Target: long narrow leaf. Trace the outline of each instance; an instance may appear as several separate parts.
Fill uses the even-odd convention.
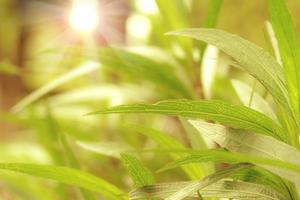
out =
[[[300,42],[297,33],[296,29],[292,21],[291,15],[290,15],[284,0],[269,0],[268,3],[269,11],[273,28],[278,42],[281,59],[283,63],[285,77],[290,97],[292,105],[297,117],[299,117],[300,93]]]
[[[188,184],[184,187],[180,189],[176,192],[164,199],[167,200],[180,200],[193,194],[199,190],[208,186],[224,178],[228,177],[233,174],[243,169],[245,169],[250,167],[253,165],[247,164],[237,164],[216,172],[206,177],[200,181],[195,181]]]
[[[283,135],[284,135],[280,126],[272,120],[266,116],[254,110],[244,106],[237,106],[229,104],[225,102],[219,101],[199,101],[177,100],[172,101],[164,101],[154,104],[141,104],[118,106],[110,108],[106,110],[94,112],[88,114],[99,114],[122,113],[153,113],[169,115],[174,116],[180,116],[190,118],[199,118],[209,120],[213,120],[233,127],[238,128],[249,130],[272,136],[279,139],[284,140]]]
[[[159,170],[159,171],[163,171],[182,166],[187,164],[194,163],[198,163],[210,161],[220,162],[235,163],[243,163],[245,162],[262,165],[266,165],[271,167],[275,167],[279,169],[289,170],[290,172],[295,173],[300,173],[300,165],[298,164],[293,163],[280,160],[276,159],[265,158],[263,157],[246,154],[237,153],[218,150],[208,150],[204,151],[193,151],[191,155],[186,157],[186,158],[181,159],[169,164]]]
[[[223,179],[198,191],[202,197],[209,197],[241,199],[255,199],[278,200],[285,200],[289,199],[289,198],[278,192],[270,187],[263,185],[254,183],[250,183],[242,181],[235,181],[228,179]],[[132,191],[129,193],[130,199],[138,199],[142,198],[149,197],[165,198],[174,193],[182,188],[187,186],[190,182],[173,182],[169,183],[164,183],[142,187]],[[188,197],[196,197],[199,195],[195,193]]]
[[[29,164],[17,163],[0,163],[0,170],[6,170],[18,172],[42,178],[55,180],[67,184],[69,184],[84,188],[93,191],[97,192],[101,194],[107,198],[107,199],[116,200],[122,199],[123,192],[115,186],[102,179],[88,173],[74,169],[65,167],[44,165]]]

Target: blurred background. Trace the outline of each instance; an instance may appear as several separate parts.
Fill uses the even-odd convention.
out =
[[[44,83],[48,81],[52,74],[65,67],[61,62],[58,66],[53,59],[46,61],[42,59],[40,54],[47,50],[57,48],[61,50],[65,47],[75,46],[80,47],[86,46],[87,41],[84,42],[77,30],[74,30],[69,22],[69,17],[72,1],[1,0],[0,3],[1,26],[0,31],[1,36],[0,47],[1,71],[3,71],[11,65],[22,71],[21,76],[23,77],[14,76],[16,72],[11,68],[10,75],[1,74],[1,109],[7,109],[16,103],[22,96]],[[193,1],[191,0],[182,1],[186,6],[190,13],[185,13],[189,23],[188,25],[181,25],[162,27],[164,22],[159,19],[163,13],[161,13],[154,0],[139,0],[135,1],[123,0],[99,0],[97,11],[101,21],[89,41],[95,46],[102,46],[119,44],[123,44],[127,46],[162,45],[157,37],[164,38],[163,31],[170,31],[182,26],[181,28],[190,27],[200,27],[204,19],[207,8],[208,1],[204,0]],[[217,27],[239,35],[262,46],[266,45],[264,39],[264,23],[267,19],[267,9],[265,1],[257,0],[250,1],[240,0],[226,0],[223,4],[218,22]],[[298,18],[297,7],[300,3],[297,1],[288,0],[290,10],[294,16],[295,22],[299,28],[300,24]],[[177,8],[176,10],[172,10],[173,14],[180,13],[183,9]],[[32,75],[32,73],[40,73],[39,76]]]
[[[59,138],[63,135],[69,143],[83,167],[120,186],[129,188],[130,184],[121,165],[114,155],[123,148],[136,148],[153,147],[154,143],[131,130],[123,127],[124,123],[133,123],[156,128],[167,132],[179,140],[185,145],[190,145],[184,132],[184,128],[177,119],[158,116],[99,116],[83,117],[83,114],[114,105],[141,102],[154,102],[165,99],[179,98],[200,99],[220,98],[236,103],[234,90],[228,77],[245,81],[251,86],[255,84],[252,78],[231,67],[235,62],[212,47],[209,55],[212,59],[204,68],[202,44],[188,39],[180,39],[165,35],[166,32],[184,28],[197,27],[216,27],[241,36],[265,48],[270,50],[265,23],[268,18],[267,2],[263,0],[223,0],[221,8],[214,8],[208,0],[39,0],[0,0],[0,156],[0,161],[51,163],[65,165],[67,159],[60,153],[64,151]],[[38,180],[1,173],[0,197],[4,199],[58,199],[44,190],[50,183],[40,185]],[[149,154],[143,158],[154,171],[165,163],[168,157]],[[296,25],[300,28],[300,0],[287,0],[288,5]],[[94,154],[84,150],[87,146],[79,141],[97,141],[97,151],[105,155]],[[167,173],[159,180],[181,179],[184,175],[179,171],[175,177]],[[210,9],[220,11],[216,19],[208,19]],[[34,185],[21,189],[17,183],[28,181]],[[258,92],[264,93],[264,89],[257,83]],[[78,143],[85,147],[78,151]],[[76,194],[71,193],[70,199],[75,199]]]

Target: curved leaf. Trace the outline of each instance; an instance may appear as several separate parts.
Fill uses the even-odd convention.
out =
[[[216,142],[222,147],[234,152],[263,157],[267,158],[276,159],[283,161],[300,165],[300,151],[294,147],[285,143],[268,136],[242,131],[234,130],[221,125],[204,122],[203,121],[189,120],[190,123],[202,134]],[[274,173],[280,176],[297,183],[300,183],[300,174],[293,172],[289,171],[268,166],[260,165],[261,167],[265,168]]]
[[[115,186],[107,182],[106,181],[88,173],[74,169],[65,167],[45,165],[28,164],[16,163],[0,163],[0,170],[6,170],[18,172],[42,178],[55,180],[67,184],[69,184],[84,188],[101,194],[107,198],[107,199],[116,200],[122,199],[123,192]]]
[[[207,176],[203,179],[199,181],[193,181],[188,184],[166,198],[164,199],[167,200],[180,200],[192,194],[193,194],[199,190],[208,186],[224,178],[228,177],[233,174],[243,169],[245,169],[253,166],[249,164],[237,164],[229,167],[216,172],[213,174]]]
[[[153,113],[169,115],[174,116],[179,116],[191,118],[198,118],[217,121],[223,124],[237,128],[249,130],[272,136],[284,141],[283,132],[280,126],[272,120],[266,116],[254,110],[244,106],[237,106],[221,101],[204,101],[174,100],[172,101],[165,101],[159,102],[155,104],[144,104],[126,105],[113,107],[105,110],[89,113],[89,115],[94,114],[126,113]]]
[[[295,113],[299,118],[299,114],[300,86],[300,43],[297,32],[296,28],[293,23],[292,19],[284,0],[268,0],[268,4],[271,21],[279,47],[280,55],[284,68],[284,72],[287,85],[292,105]]]
[[[203,41],[209,44],[213,45],[217,47],[238,61],[245,70],[250,74],[260,81],[272,95],[274,99],[282,105],[286,109],[291,113],[291,109],[289,104],[288,95],[285,84],[282,67],[278,64],[274,58],[266,51],[254,44],[238,36],[228,33],[224,31],[215,29],[197,28],[187,29],[168,33],[168,35],[175,35],[184,36]]]
[[[262,165],[267,165],[271,167],[274,167],[283,169],[300,174],[300,165],[298,164],[293,163],[280,160],[276,159],[265,158],[263,157],[246,154],[217,150],[207,150],[205,151],[190,151],[191,155],[184,158],[176,161],[167,165],[159,170],[159,171],[163,171],[182,166],[187,164],[201,162],[213,161],[217,162],[236,163],[250,163]]]
[[[235,181],[228,179],[223,179],[206,187],[202,189],[198,190],[202,197],[209,197],[241,199],[254,199],[277,200],[286,200],[290,198],[288,198],[282,194],[268,186],[263,185],[254,183],[250,183],[242,181]],[[164,183],[146,186],[134,190],[129,193],[130,199],[138,199],[142,198],[149,197],[165,198],[174,193],[182,188],[187,186],[191,182],[173,182],[169,183]],[[198,193],[194,193],[188,197],[198,197]]]

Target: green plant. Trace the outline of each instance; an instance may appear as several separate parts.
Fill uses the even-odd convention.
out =
[[[235,177],[221,171],[207,177],[201,181],[166,183],[143,187],[131,193],[132,198],[149,197],[158,197],[166,199],[180,199],[190,196],[197,196],[197,191],[201,196],[210,197],[244,198],[283,199],[299,199],[299,161],[300,156],[299,145],[299,90],[299,71],[300,43],[286,6],[282,0],[269,0],[269,7],[271,19],[277,41],[280,54],[281,66],[269,53],[250,42],[239,37],[219,30],[211,29],[187,29],[169,33],[167,34],[189,37],[214,45],[235,59],[241,67],[260,82],[272,96],[276,104],[277,119],[272,119],[264,114],[246,106],[237,106],[220,101],[199,101],[181,100],[165,101],[154,104],[142,104],[119,106],[89,114],[132,113],[153,113],[184,117],[188,119],[202,119],[217,122],[223,125],[192,120],[188,121],[203,135],[210,138],[224,148],[223,150],[187,151],[190,155],[167,166],[164,170],[191,163],[213,161],[231,163],[251,163],[257,167],[249,170],[253,173],[257,173],[255,168],[263,169],[273,173],[267,173],[251,180],[255,186],[245,187],[241,185],[250,183],[244,182],[250,172],[242,169],[243,176]],[[232,183],[228,184],[223,182],[230,176]],[[256,187],[268,187],[263,189],[252,190]],[[262,184],[260,179],[270,179]],[[223,185],[221,190],[219,184]],[[208,188],[212,187],[212,192]]]
[[[96,62],[85,64],[74,70],[65,73],[36,90],[22,100],[12,109],[12,113],[1,113],[0,118],[26,127],[38,143],[38,151],[47,155],[31,161],[27,160],[16,163],[12,157],[9,162],[1,160],[0,167],[3,171],[13,171],[60,182],[57,184],[45,182],[41,185],[37,180],[29,178],[34,187],[24,184],[25,179],[6,173],[1,174],[9,189],[32,199],[64,199],[76,197],[92,200],[102,197],[106,199],[158,199],[177,200],[186,198],[207,199],[227,198],[232,199],[251,199],[296,200],[300,198],[300,146],[299,141],[300,119],[300,79],[299,75],[300,43],[289,13],[283,0],[268,0],[271,23],[268,30],[275,33],[275,37],[270,34],[274,57],[269,52],[238,36],[214,28],[222,4],[222,0],[211,0],[206,19],[202,25],[205,28],[185,29],[169,33],[163,37],[156,37],[163,31],[196,25],[188,16],[189,11],[183,1],[158,0],[157,4],[163,16],[165,27],[158,26],[158,31],[153,33],[154,41],[158,39],[161,49],[148,49],[143,53],[127,48],[110,48],[88,49],[92,59],[100,61],[101,65]],[[199,66],[206,67],[204,53],[208,48],[206,43],[215,46],[233,58],[230,64],[245,71],[256,79],[254,86],[250,87],[242,81],[234,80],[226,88],[235,89],[240,102],[244,105],[236,105],[237,101],[231,98],[232,102],[204,99],[210,95],[205,94],[203,82],[200,78],[201,70]],[[172,127],[176,136],[185,139],[182,143],[164,131],[148,127],[166,124]],[[101,86],[93,78],[84,80],[83,75],[99,72],[102,69]],[[161,114],[179,118],[159,117],[152,115],[124,115],[113,118],[103,114]],[[181,57],[171,50],[174,42],[183,50],[185,57]],[[111,106],[116,104],[146,101],[150,102],[170,98],[153,104],[148,103]],[[71,87],[75,79],[82,81],[84,87],[77,89]],[[207,148],[207,140],[217,143],[220,148]],[[47,194],[45,187],[55,189],[55,195]],[[66,87],[58,94],[49,94],[62,86]],[[159,167],[160,178],[152,172]],[[86,55],[82,55],[71,61],[84,59]],[[127,184],[127,173],[131,178],[132,183]],[[65,184],[78,187],[81,189],[68,188]],[[201,55],[197,59],[193,58],[195,52]],[[76,52],[76,48],[70,48],[66,51]],[[100,175],[92,175],[87,169]],[[183,177],[189,181],[177,181]],[[129,120],[134,124],[123,124]],[[262,88],[264,95],[256,88]],[[157,19],[153,18],[153,24],[157,23]],[[170,36],[183,36],[189,38],[177,37]],[[102,110],[93,112],[100,107]],[[165,180],[169,182],[158,183]],[[196,0],[191,5],[197,4]]]

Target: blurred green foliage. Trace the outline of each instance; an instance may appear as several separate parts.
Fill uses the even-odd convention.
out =
[[[210,193],[210,190],[222,190],[226,185],[229,192],[224,197],[233,198],[237,196],[257,198],[253,193],[259,193],[263,199],[298,199],[299,188],[290,177],[299,177],[299,163],[293,163],[292,159],[284,160],[284,153],[267,159],[260,157],[262,150],[272,155],[270,149],[259,146],[249,150],[260,153],[248,157],[241,152],[229,153],[234,147],[216,140],[218,144],[227,150],[207,150],[216,147],[215,138],[203,136],[203,132],[222,131],[237,128],[274,137],[270,140],[257,136],[258,140],[286,150],[295,158],[299,155],[298,148],[299,113],[298,96],[298,89],[297,69],[298,60],[291,61],[299,48],[296,30],[291,19],[295,19],[295,27],[300,27],[299,14],[300,3],[295,0],[286,1],[292,17],[288,13],[283,0],[275,0],[272,8],[272,1],[208,0],[98,0],[100,24],[93,32],[81,33],[69,26],[68,17],[72,1],[36,1],[0,0],[0,80],[1,130],[0,169],[4,169],[0,174],[0,199],[54,199],[123,199],[134,198],[154,199],[158,198],[179,199],[188,196],[200,199],[222,198],[222,192]],[[249,42],[227,33],[208,29],[197,32],[180,32],[174,33],[196,39],[166,35],[172,31],[192,28],[218,28],[240,36],[263,47],[266,51]],[[136,103],[147,103],[151,105],[120,106],[99,113],[152,113],[148,115],[84,115],[99,110],[104,110],[108,107]],[[184,117],[191,118],[195,117],[218,122],[227,126],[218,127],[201,124],[196,126]],[[273,38],[278,40],[280,55],[285,55],[283,60],[284,69],[291,69],[283,74],[281,66],[269,53],[277,56]],[[268,32],[264,22],[269,19],[268,6],[276,37]],[[178,168],[163,172],[156,171],[176,159],[170,166]],[[270,166],[282,167],[286,170],[294,170],[291,174],[274,169]],[[294,76],[287,89],[284,81],[289,79]],[[153,113],[168,114],[180,118],[157,115]],[[250,162],[252,158],[256,167],[243,162]],[[15,174],[4,170],[20,172],[25,174]],[[242,139],[230,139],[235,142],[241,143]],[[165,99],[172,99],[156,104],[151,104]],[[227,167],[226,163],[241,163]],[[136,187],[143,188],[129,192]],[[289,38],[296,42],[291,45]],[[165,185],[160,182],[171,182]],[[283,159],[277,163],[276,159]]]

